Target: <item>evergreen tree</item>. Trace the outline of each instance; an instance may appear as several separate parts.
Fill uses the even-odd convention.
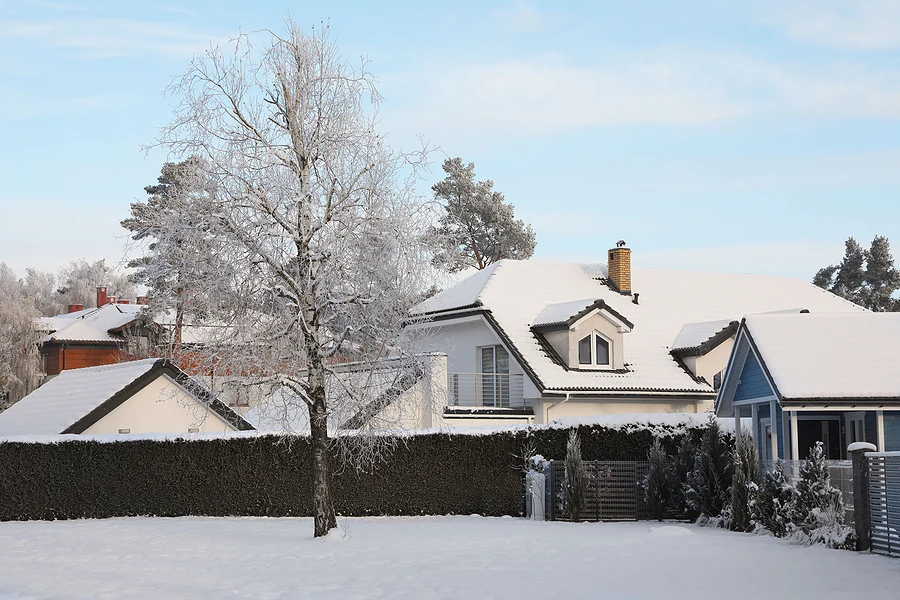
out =
[[[752,527],[751,505],[757,494],[760,482],[760,466],[758,454],[751,438],[748,434],[743,434],[740,443],[736,443],[734,454],[734,471],[731,495],[732,518],[731,529],[737,531],[750,531]]]
[[[670,472],[670,461],[658,438],[654,438],[653,444],[648,453],[649,469],[642,483],[645,494],[645,500],[651,517],[661,521],[665,515],[666,509],[669,504],[670,496],[669,490],[672,479]]]
[[[709,518],[719,517],[730,500],[730,485],[733,477],[732,452],[725,435],[714,416],[710,415],[707,427],[703,434],[694,469],[688,478],[687,501],[692,509]]]
[[[580,438],[577,430],[572,430],[568,436],[565,466],[565,478],[563,491],[564,509],[567,516],[570,520],[576,521],[581,518],[585,506],[589,477],[587,469],[582,458]]]
[[[770,532],[776,537],[784,537],[788,532],[791,521],[791,509],[796,491],[788,482],[784,474],[782,461],[776,461],[771,472],[766,472],[758,492],[755,497],[751,499],[750,508],[752,524],[763,528]]]
[[[436,199],[443,202],[445,211],[436,227],[431,230],[432,242],[435,248],[435,263],[453,272],[472,267],[480,270],[504,258],[529,259],[533,254],[536,243],[533,227],[515,219],[513,205],[504,201],[503,193],[494,191],[492,180],[475,182],[474,163],[464,164],[460,158],[449,158],[442,164],[447,177],[432,187]]]
[[[694,468],[697,452],[697,448],[690,436],[685,435],[681,441],[672,460],[672,464],[669,473],[671,480],[669,485],[670,493],[670,507],[678,516],[686,516],[692,519],[696,519],[697,513],[688,505],[686,494],[689,478]]]
[[[894,298],[894,294],[900,287],[900,273],[894,266],[894,260],[890,250],[889,240],[883,236],[875,236],[868,251],[864,249],[851,237],[845,242],[845,254],[841,264],[821,268],[812,279],[814,284],[835,294],[877,312],[900,311],[900,299]]]
[[[852,530],[845,525],[844,507],[841,490],[831,486],[823,443],[819,441],[810,451],[809,457],[801,467],[790,512],[792,528],[796,529],[798,539],[810,544],[823,543],[831,547],[848,547],[852,545]]]

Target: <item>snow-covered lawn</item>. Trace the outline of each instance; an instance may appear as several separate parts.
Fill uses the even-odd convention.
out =
[[[678,524],[638,523],[593,524],[537,523],[511,518],[447,517],[342,519],[345,535],[312,540],[310,519],[222,518],[139,518],[50,522],[0,523],[0,598],[184,599],[403,598],[649,598],[670,599],[737,598],[896,599],[900,588],[900,560],[826,549],[797,547],[778,540]]]

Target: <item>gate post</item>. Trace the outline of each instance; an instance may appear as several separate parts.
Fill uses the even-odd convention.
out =
[[[848,450],[852,458],[853,495],[855,528],[856,536],[856,550],[865,551],[870,549],[871,545],[870,479],[868,462],[865,453],[878,450],[875,445],[865,442],[855,442],[849,445]]]

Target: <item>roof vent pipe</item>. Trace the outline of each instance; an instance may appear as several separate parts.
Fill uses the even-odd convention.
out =
[[[634,293],[633,296],[632,302],[636,305],[640,304],[639,303],[639,293]]]

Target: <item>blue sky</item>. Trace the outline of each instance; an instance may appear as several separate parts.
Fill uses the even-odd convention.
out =
[[[598,261],[618,238],[628,240],[636,265],[812,277],[817,267],[840,260],[844,240],[851,235],[866,244],[878,233],[900,243],[900,0],[731,2],[727,0],[602,2],[180,2],[29,2],[0,0],[0,215],[0,258],[21,273],[28,266],[54,271],[73,258],[121,260],[125,233],[117,224],[156,176],[167,154],[160,149],[142,152],[170,117],[171,99],[161,93],[174,76],[184,72],[192,55],[239,32],[281,28],[289,10],[300,24],[329,20],[345,56],[367,55],[383,96],[382,121],[395,147],[412,147],[420,134],[449,155],[476,162],[478,178],[490,178],[538,233],[537,259]],[[433,181],[441,179],[440,156],[435,156]]]

